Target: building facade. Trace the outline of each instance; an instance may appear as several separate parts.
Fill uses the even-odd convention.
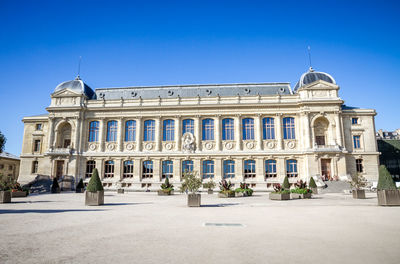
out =
[[[282,182],[286,174],[292,183],[300,179],[307,180],[313,176],[325,179],[343,179],[360,172],[370,181],[376,181],[378,176],[378,156],[374,122],[375,110],[346,107],[338,94],[339,87],[331,75],[311,69],[304,73],[292,91],[289,83],[267,83],[163,86],[149,87],[100,88],[94,91],[79,78],[59,84],[51,96],[51,103],[45,115],[26,117],[22,120],[25,124],[19,182],[28,182],[38,174],[54,177],[73,176],[77,180],[81,178],[87,181],[96,166],[105,188],[114,188],[116,183],[127,189],[136,190],[158,189],[165,177],[169,177],[171,182],[178,187],[185,170],[195,170],[204,181],[228,179],[237,184],[246,180],[255,190],[266,190],[272,188],[273,183]]]
[[[13,180],[17,180],[18,178],[20,167],[20,158],[7,152],[0,152],[0,174],[7,177],[11,177]]]

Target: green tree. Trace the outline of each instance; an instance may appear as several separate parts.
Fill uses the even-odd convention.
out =
[[[379,176],[377,188],[379,190],[396,190],[396,186],[389,171],[387,170],[386,166],[382,165],[379,168]]]
[[[6,138],[2,133],[0,130],[0,152],[1,154],[4,150],[6,141],[8,140]]]
[[[317,188],[317,186],[313,177],[311,177],[309,183],[309,187],[312,188]]]
[[[288,179],[288,178],[286,175],[283,182],[283,189],[288,190],[290,189],[290,185]]]
[[[102,184],[102,183],[99,177],[98,173],[97,168],[94,168],[92,174],[92,175],[89,181],[86,191],[91,192],[103,191],[104,190]]]
[[[183,175],[183,181],[180,190],[182,193],[184,192],[188,193],[186,192],[196,193],[202,185],[202,181],[200,178],[196,177],[197,173],[192,171],[185,171]]]

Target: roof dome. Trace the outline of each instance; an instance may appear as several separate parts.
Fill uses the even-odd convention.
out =
[[[57,92],[66,89],[68,89],[72,91],[86,95],[89,99],[93,98],[95,95],[94,91],[86,84],[80,79],[79,75],[73,80],[64,82],[60,84],[55,88],[54,92]]]
[[[325,81],[329,83],[336,84],[336,83],[333,77],[327,73],[314,71],[314,70],[311,66],[308,71],[301,76],[294,89],[294,91],[296,91],[301,87],[307,85],[316,81],[321,80]]]

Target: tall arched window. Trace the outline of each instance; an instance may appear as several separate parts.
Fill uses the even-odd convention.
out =
[[[223,177],[226,178],[234,178],[235,176],[235,161],[231,160],[225,160],[223,163],[223,173],[224,171]]]
[[[254,178],[256,177],[256,173],[255,160],[245,160],[244,163],[244,178]]]
[[[174,177],[173,176],[173,161],[169,160],[166,160],[162,162],[162,177],[163,179],[167,177],[170,178]]]
[[[145,161],[143,161],[142,176],[142,178],[152,178],[153,176],[153,162],[149,160]]]
[[[266,140],[271,139],[275,139],[275,131],[274,122],[274,118],[273,118],[268,117],[263,119],[263,139]]]
[[[183,161],[182,162],[182,174],[187,171],[190,172],[194,171],[193,170],[193,161],[191,160],[185,160]]]
[[[214,120],[212,119],[203,119],[202,122],[202,139],[205,140],[214,140]]]
[[[85,176],[86,178],[90,178],[92,175],[93,171],[96,166],[96,162],[93,160],[89,160],[88,162],[87,160],[86,167],[86,171]]]
[[[266,160],[265,163],[265,176],[266,178],[277,177],[276,168],[276,160]]]
[[[104,173],[104,178],[110,178],[114,177],[114,161],[110,160],[106,161],[105,160]]]
[[[123,178],[133,178],[134,172],[134,162],[131,160],[126,160],[125,162],[124,160],[123,169]]]
[[[287,117],[283,118],[283,129],[284,139],[295,139],[295,125],[294,118],[290,117]]]
[[[194,120],[192,119],[184,119],[182,122],[182,135],[186,133],[192,133],[194,136]]]
[[[243,138],[243,140],[254,140],[254,119],[252,118],[246,118],[242,120]]]
[[[296,177],[298,176],[297,165],[297,160],[287,160],[286,163],[286,172],[288,177]]]
[[[118,125],[117,121],[113,120],[107,123],[107,136],[106,141],[109,142],[113,142],[117,141],[117,137]]]
[[[125,124],[125,141],[135,141],[136,135],[136,121],[134,120],[127,120]]]
[[[99,129],[99,122],[97,121],[93,121],[89,123],[89,137],[88,141],[91,142],[96,142],[98,141]]]
[[[154,141],[155,139],[155,121],[153,120],[146,120],[144,123],[144,136],[143,140],[146,141]]]
[[[212,178],[214,178],[214,161],[210,160],[204,160],[203,163],[203,179]]]
[[[168,119],[163,121],[163,141],[174,141],[174,120]]]
[[[234,140],[234,120],[230,118],[226,118],[222,120],[222,140]]]

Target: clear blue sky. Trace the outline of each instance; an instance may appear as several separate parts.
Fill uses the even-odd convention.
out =
[[[301,75],[308,68],[307,45],[311,45],[313,68],[330,73],[341,87],[340,95],[348,105],[377,109],[376,127],[391,130],[400,128],[399,99],[400,69],[400,5],[395,1],[266,1],[126,1],[12,1],[0,0],[0,78],[1,104],[0,129],[7,138],[6,151],[20,155],[23,133],[22,117],[46,113],[45,108],[50,104],[50,95],[59,82],[73,79],[77,73],[78,58],[82,55],[81,78],[93,88],[123,86],[169,84],[264,82],[291,82],[293,87]]]

